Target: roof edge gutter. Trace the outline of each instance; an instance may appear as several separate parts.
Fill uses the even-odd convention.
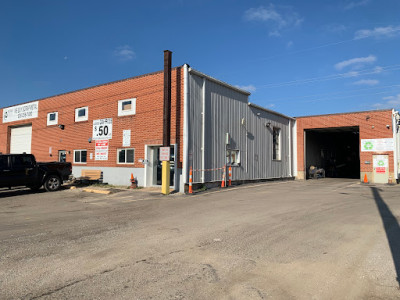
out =
[[[248,102],[248,105],[255,108],[268,112],[272,114],[292,120],[296,120],[295,118],[291,117],[288,116],[272,110],[265,108],[250,102]]]
[[[234,90],[247,96],[249,96],[251,93],[247,91],[241,89],[227,83],[219,80],[203,73],[189,67],[189,68],[188,72],[195,75],[202,77],[221,85]]]

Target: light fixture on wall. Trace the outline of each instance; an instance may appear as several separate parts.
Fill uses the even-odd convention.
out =
[[[271,122],[267,122],[266,121],[265,126],[269,128],[271,126]]]
[[[90,143],[92,142],[92,138],[90,137],[88,140],[89,144]]]
[[[65,126],[61,124],[59,124],[58,127],[62,130],[64,130]]]

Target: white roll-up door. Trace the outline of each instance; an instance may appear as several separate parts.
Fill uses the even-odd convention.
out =
[[[13,154],[20,154],[26,152],[24,153],[30,154],[31,152],[32,130],[32,126],[25,126],[21,127],[11,128],[11,134],[10,153]]]

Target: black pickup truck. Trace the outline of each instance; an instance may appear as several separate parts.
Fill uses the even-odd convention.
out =
[[[5,187],[10,188],[14,186],[26,186],[34,190],[38,190],[42,185],[48,191],[56,191],[61,187],[63,180],[67,180],[72,171],[72,167],[71,163],[62,162],[52,162],[44,163],[36,162],[35,157],[30,154],[0,154],[0,188]]]

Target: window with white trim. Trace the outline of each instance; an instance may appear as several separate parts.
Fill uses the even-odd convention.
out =
[[[132,148],[124,148],[122,149],[118,149],[117,152],[117,163],[120,164],[133,164],[134,162],[134,149]]]
[[[87,163],[87,150],[74,150],[74,163],[78,163],[85,164]]]
[[[75,122],[87,121],[88,119],[88,107],[80,107],[75,109]]]
[[[120,100],[118,102],[118,116],[122,116],[133,115],[136,113],[136,98],[130,98],[132,99],[128,99]]]
[[[52,112],[47,114],[47,126],[56,125],[58,124],[58,112]]]
[[[281,140],[281,129],[279,128],[274,127],[273,130],[273,160],[281,160],[281,146],[280,148]]]

